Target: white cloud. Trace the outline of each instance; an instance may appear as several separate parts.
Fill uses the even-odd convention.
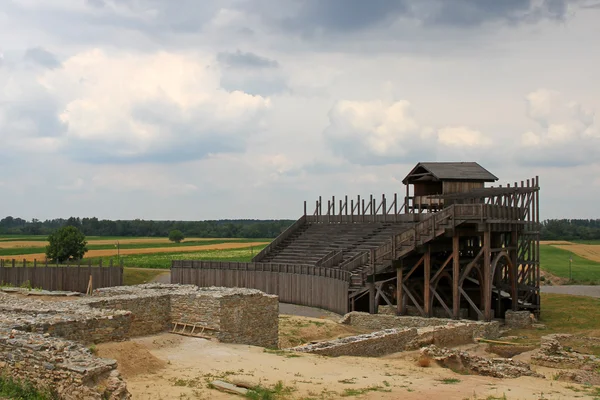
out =
[[[527,95],[528,116],[536,122],[538,127],[521,135],[521,145],[530,150],[531,155],[526,162],[553,165],[576,165],[596,162],[600,148],[600,130],[593,111],[574,101],[566,101],[558,91],[540,89]]]
[[[50,136],[41,145],[59,146],[75,158],[83,160],[105,158],[120,162],[143,161],[151,157],[172,161],[200,158],[214,152],[243,150],[248,137],[261,129],[261,118],[270,105],[270,99],[238,91],[228,92],[219,87],[220,73],[211,58],[194,54],[177,54],[165,52],[145,54],[108,53],[99,49],[76,54],[63,62],[62,68],[45,71],[35,77],[45,95],[55,101],[62,130],[58,132],[37,132],[35,136]],[[35,130],[27,119],[13,117],[12,125],[23,130]],[[48,126],[38,126],[36,130],[45,130]],[[23,97],[13,94],[17,101]]]
[[[465,126],[443,127],[437,130],[421,124],[414,115],[411,104],[407,100],[391,101],[375,100],[377,101],[339,101],[329,113],[330,124],[323,133],[333,152],[342,156],[353,163],[371,165],[415,161],[423,159],[435,159],[437,153],[457,154],[488,147],[491,143],[491,139],[481,132]]]
[[[460,126],[458,127],[449,127],[443,128],[438,131],[438,137],[439,143],[451,147],[455,147],[459,148],[463,147],[474,148],[481,148],[490,146],[492,142],[490,138],[481,133],[480,131],[474,130],[464,126]]]

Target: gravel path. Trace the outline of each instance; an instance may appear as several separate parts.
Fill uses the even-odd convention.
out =
[[[586,285],[565,285],[561,286],[541,286],[540,288],[541,292],[546,293],[577,295],[595,297],[600,297],[600,286]]]

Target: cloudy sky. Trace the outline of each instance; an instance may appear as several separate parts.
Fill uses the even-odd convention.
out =
[[[41,219],[70,216],[131,219],[298,218],[305,199],[312,205],[316,196],[404,193],[401,180],[417,161],[477,161],[501,179],[499,184],[540,175],[542,218],[599,218],[600,165],[600,0],[167,0],[0,0],[0,217],[8,215]]]

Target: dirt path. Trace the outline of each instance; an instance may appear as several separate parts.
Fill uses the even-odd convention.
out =
[[[148,254],[163,253],[181,253],[194,252],[208,250],[223,250],[244,248],[254,246],[260,246],[265,244],[268,242],[250,242],[246,243],[222,243],[218,244],[180,247],[163,247],[132,249],[120,249],[120,255]],[[116,249],[105,249],[103,250],[89,250],[85,255],[86,258],[94,258],[114,256],[116,257]],[[44,260],[46,256],[44,253],[35,253],[37,254],[15,255],[9,257],[19,260],[25,259],[29,261],[38,260]]]
[[[600,297],[600,286],[584,285],[565,285],[563,286],[541,286],[540,289],[542,293],[549,293],[562,294],[575,295],[595,297]]]
[[[418,367],[413,359],[406,359],[406,355],[392,355],[380,358],[340,357],[332,358],[303,354],[291,358],[284,353],[266,351],[260,347],[217,343],[202,339],[185,337],[169,334],[162,334],[124,342],[98,345],[99,354],[116,358],[121,366],[134,399],[158,400],[181,399],[231,399],[237,397],[208,388],[207,383],[212,379],[241,380],[254,385],[260,384],[271,387],[281,380],[285,387],[293,388],[292,393],[284,398],[298,399],[307,397],[325,399],[349,398],[372,399],[422,399],[426,398],[465,399],[505,398],[512,399],[567,399],[577,395],[584,399],[592,399],[578,385],[555,381],[550,376],[546,379],[524,377],[504,380],[472,375],[460,375],[446,369],[436,367],[424,368]]]

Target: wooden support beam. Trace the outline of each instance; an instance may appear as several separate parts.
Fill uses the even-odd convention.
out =
[[[460,271],[459,244],[459,237],[456,233],[453,237],[453,251],[452,255],[453,259],[453,289],[452,287],[453,295],[453,317],[458,320],[460,316],[460,293],[459,289]]]
[[[393,306],[392,302],[389,299],[385,294],[382,289],[382,282],[378,282],[376,285],[377,295],[376,297],[382,297],[388,306]],[[378,303],[378,301],[375,302]]]
[[[482,308],[484,309],[484,317],[486,321],[491,321],[492,316],[491,307],[492,298],[491,267],[491,232],[488,230],[484,232],[484,240],[483,249],[484,253],[483,266],[483,281],[484,295],[483,297],[484,303]]]
[[[462,293],[461,294],[467,301],[471,306],[473,309],[478,314],[479,318],[483,318],[485,316],[484,315],[481,311],[475,304],[473,301],[464,290],[461,286],[458,290]]]
[[[425,317],[426,315],[423,309],[419,304],[419,303],[408,289],[406,286],[407,285],[402,284],[404,291],[406,294],[412,301],[415,306],[418,310],[421,315],[421,316]]]
[[[396,299],[397,305],[397,309],[396,311],[397,315],[403,315],[404,313],[403,294],[404,296],[403,289],[403,281],[402,274],[403,276],[402,265],[402,261],[398,261],[400,262],[396,262],[397,287],[397,295],[396,293],[397,301]]]
[[[431,289],[431,293],[436,297],[446,312],[449,317],[452,318],[453,314],[453,313],[449,308],[441,297],[433,287],[432,285],[430,288]]]
[[[424,311],[426,316],[431,316],[431,300],[430,296],[431,278],[431,250],[429,245],[426,245],[426,251],[424,257]]]
[[[374,283],[370,282],[368,283],[369,291],[369,310],[370,314],[376,314],[376,310],[377,308],[375,303],[376,299],[376,294],[375,287]]]

